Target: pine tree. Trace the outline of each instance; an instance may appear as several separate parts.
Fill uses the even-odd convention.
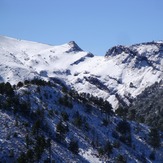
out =
[[[65,136],[68,131],[68,126],[65,126],[61,120],[57,125],[56,128],[56,132],[57,132],[56,136],[59,141],[66,139],[65,138]]]
[[[158,130],[155,128],[151,128],[149,134],[149,144],[154,148],[159,148],[160,146],[160,138]]]
[[[79,153],[79,149],[78,142],[73,140],[71,140],[68,148],[69,148],[70,151],[72,151],[72,153],[77,154]]]

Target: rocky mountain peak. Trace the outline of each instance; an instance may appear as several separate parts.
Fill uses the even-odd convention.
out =
[[[117,45],[119,46],[115,46],[110,49],[106,52],[105,57],[111,56],[115,56],[120,54],[124,52],[127,53],[133,53],[133,52],[129,47],[121,45]]]
[[[163,42],[161,41],[156,42],[152,41],[153,42],[147,42],[139,44],[136,44],[129,46],[118,45],[111,48],[106,52],[105,57],[114,56],[124,53],[131,54],[129,55],[136,56],[145,56],[147,57],[153,55],[160,54],[158,55],[163,54]]]
[[[76,52],[83,51],[77,44],[75,41],[71,41],[67,44],[70,46],[70,50],[67,51],[69,52]]]

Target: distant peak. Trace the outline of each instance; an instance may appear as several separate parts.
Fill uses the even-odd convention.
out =
[[[71,41],[68,43],[71,47],[72,44],[72,46],[77,45],[75,41]]]
[[[114,56],[122,53],[123,52],[127,53],[131,53],[131,52],[130,48],[125,46],[119,45],[117,46],[115,46],[108,50],[105,56],[107,57],[108,56]]]
[[[83,51],[77,44],[75,41],[71,41],[67,44],[71,47],[70,48],[67,52],[74,52]]]
[[[153,54],[160,53],[158,52],[163,51],[163,41],[153,41],[151,42],[147,42],[136,44],[129,46],[118,45],[111,48],[106,52],[105,57],[111,56],[115,56],[123,53],[123,52],[131,55],[135,55],[134,56],[139,54],[140,55],[149,53]],[[143,49],[145,50],[142,50]]]

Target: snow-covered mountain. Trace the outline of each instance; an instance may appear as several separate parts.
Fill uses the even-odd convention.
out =
[[[163,161],[163,152],[162,125],[162,100],[158,100],[162,95],[162,82],[153,84],[163,79],[163,42],[155,42],[139,44],[127,47],[123,46],[116,46],[108,50],[105,56],[95,56],[89,52],[85,52],[73,41],[63,45],[58,46],[54,46],[0,36],[0,132],[0,162],[16,162],[20,163],[37,162],[63,162],[67,163],[72,162],[92,163],[107,162],[129,162],[133,163],[150,162],[155,163]],[[138,97],[133,106],[120,108],[113,112],[110,103],[116,108],[119,103],[125,105],[130,103],[134,97]],[[150,124],[152,127],[148,126],[142,123]],[[140,95],[139,94],[145,89],[144,93]],[[153,95],[148,96],[152,91]],[[140,118],[146,115],[146,118]]]
[[[47,80],[54,78],[60,78],[68,85],[79,92],[84,92],[92,94],[95,96],[101,97],[110,102],[116,109],[121,101],[122,104],[129,104],[131,99],[135,97],[143,91],[147,87],[163,79],[163,41],[138,44],[130,46],[116,46],[108,50],[105,56],[95,56],[91,53],[83,51],[74,41],[72,41],[66,44],[58,46],[54,46],[38,43],[10,38],[8,37],[0,36],[0,82],[8,82],[15,84],[22,80],[31,79],[35,77],[41,77]]]

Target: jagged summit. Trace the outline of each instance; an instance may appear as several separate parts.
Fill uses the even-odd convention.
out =
[[[67,44],[71,47],[70,50],[67,52],[74,52],[72,51],[76,52],[83,51],[77,44],[75,41],[71,41]]]
[[[147,55],[151,54],[155,55],[159,53],[163,54],[163,41],[156,41],[158,42],[153,41],[152,42],[148,42],[144,43],[136,44],[129,46],[118,45],[111,48],[106,52],[105,57],[114,56],[125,53],[127,53],[132,56],[141,55]]]
[[[106,52],[105,57],[118,55],[124,52],[127,53],[131,54],[130,53],[132,54],[133,53],[131,49],[129,47],[121,45],[117,45],[119,46],[115,46],[110,49]]]

